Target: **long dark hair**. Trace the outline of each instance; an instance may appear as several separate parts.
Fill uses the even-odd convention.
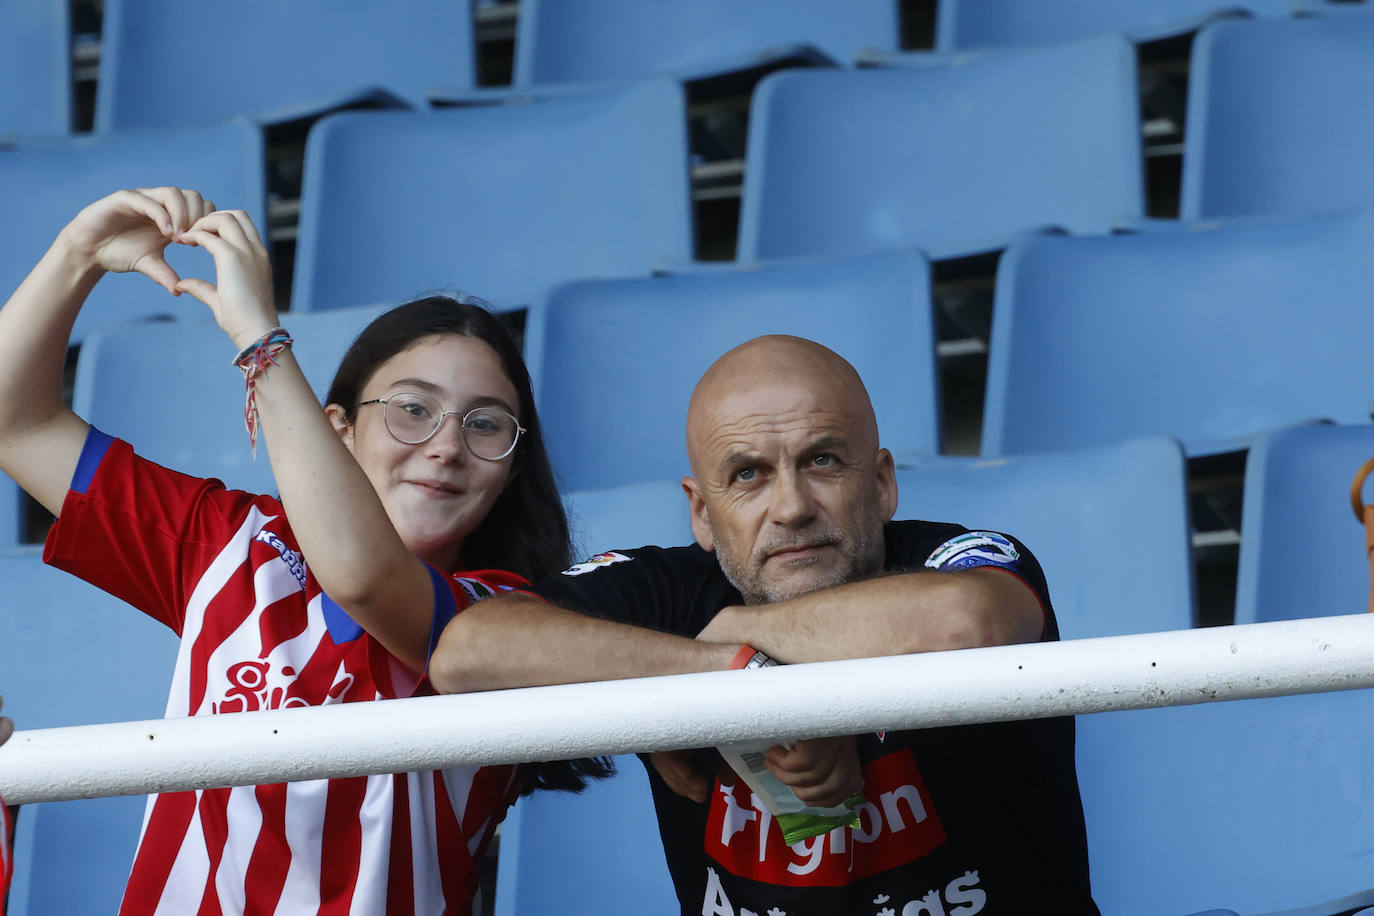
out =
[[[567,568],[572,560],[567,517],[556,486],[535,405],[530,378],[514,336],[493,313],[490,304],[476,295],[428,296],[393,308],[372,321],[356,338],[343,357],[325,401],[344,407],[348,421],[354,423],[362,391],[380,365],[424,338],[451,333],[484,341],[499,356],[504,372],[517,391],[519,420],[526,430],[520,439],[510,482],[480,525],[465,540],[459,563],[463,569],[503,569],[515,572],[533,582]],[[604,757],[536,764],[527,769],[523,795],[535,789],[582,790],[588,778],[602,778],[614,772],[612,761]]]

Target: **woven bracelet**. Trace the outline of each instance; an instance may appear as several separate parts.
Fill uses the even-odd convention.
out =
[[[277,365],[277,358],[281,352],[291,347],[293,339],[284,328],[275,327],[238,353],[232,363],[243,372],[245,383],[245,404],[244,413],[245,425],[250,438],[250,447],[255,461],[258,419],[255,395],[255,384],[258,376],[266,372],[269,366]]]

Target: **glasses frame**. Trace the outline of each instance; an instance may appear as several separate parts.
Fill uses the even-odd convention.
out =
[[[515,416],[502,408],[491,405],[481,405],[461,414],[460,425],[460,437],[469,453],[478,459],[490,461],[502,461],[511,455],[517,447],[522,436],[528,432],[519,422]],[[509,417],[515,424],[516,434],[509,448],[499,456],[489,457],[477,453],[468,441],[466,433],[468,418],[479,411],[493,411]],[[432,431],[422,439],[412,442],[403,439],[392,430],[388,422],[385,407],[391,399],[407,396],[424,398],[439,403],[431,395],[412,391],[401,391],[387,396],[360,402],[357,407],[373,404],[380,404],[384,406],[383,419],[384,425],[390,435],[397,441],[407,445],[418,445],[428,441],[436,435],[449,415],[460,416],[460,411],[443,409],[440,404],[440,413]]]

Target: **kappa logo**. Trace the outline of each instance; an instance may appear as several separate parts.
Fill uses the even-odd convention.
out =
[[[631,561],[632,557],[616,552],[607,552],[595,556],[562,572],[562,575],[573,577],[578,576],[618,563]]]
[[[1020,567],[1020,554],[1012,542],[1001,534],[985,531],[974,531],[960,535],[945,542],[935,549],[924,563],[925,567],[938,570],[953,570],[987,566],[997,566],[1013,570]]]
[[[255,536],[254,540],[268,544],[276,550],[283,561],[296,579],[302,592],[306,590],[306,572],[302,554],[289,548],[277,535],[266,529],[262,529]]]
[[[771,813],[741,779],[732,788],[717,784],[708,816],[705,843],[706,854],[734,875],[765,883],[798,887],[836,887],[913,862],[946,842],[946,833],[910,751],[903,749],[878,758],[863,766],[865,803],[857,809],[859,826],[843,828],[788,846]]]

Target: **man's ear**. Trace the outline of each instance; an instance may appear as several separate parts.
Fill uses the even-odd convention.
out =
[[[709,521],[709,515],[699,485],[692,476],[682,478],[681,485],[689,503],[691,524],[695,540],[702,549],[708,552],[714,552],[714,541]]]
[[[326,415],[332,427],[350,453],[354,451],[354,424],[348,421],[346,409],[338,404],[331,403],[325,407]]]
[[[879,448],[877,456],[877,464],[875,469],[876,481],[879,493],[879,505],[882,511],[883,520],[890,521],[896,512],[898,503],[898,489],[895,477],[895,463],[890,451],[884,448]]]

